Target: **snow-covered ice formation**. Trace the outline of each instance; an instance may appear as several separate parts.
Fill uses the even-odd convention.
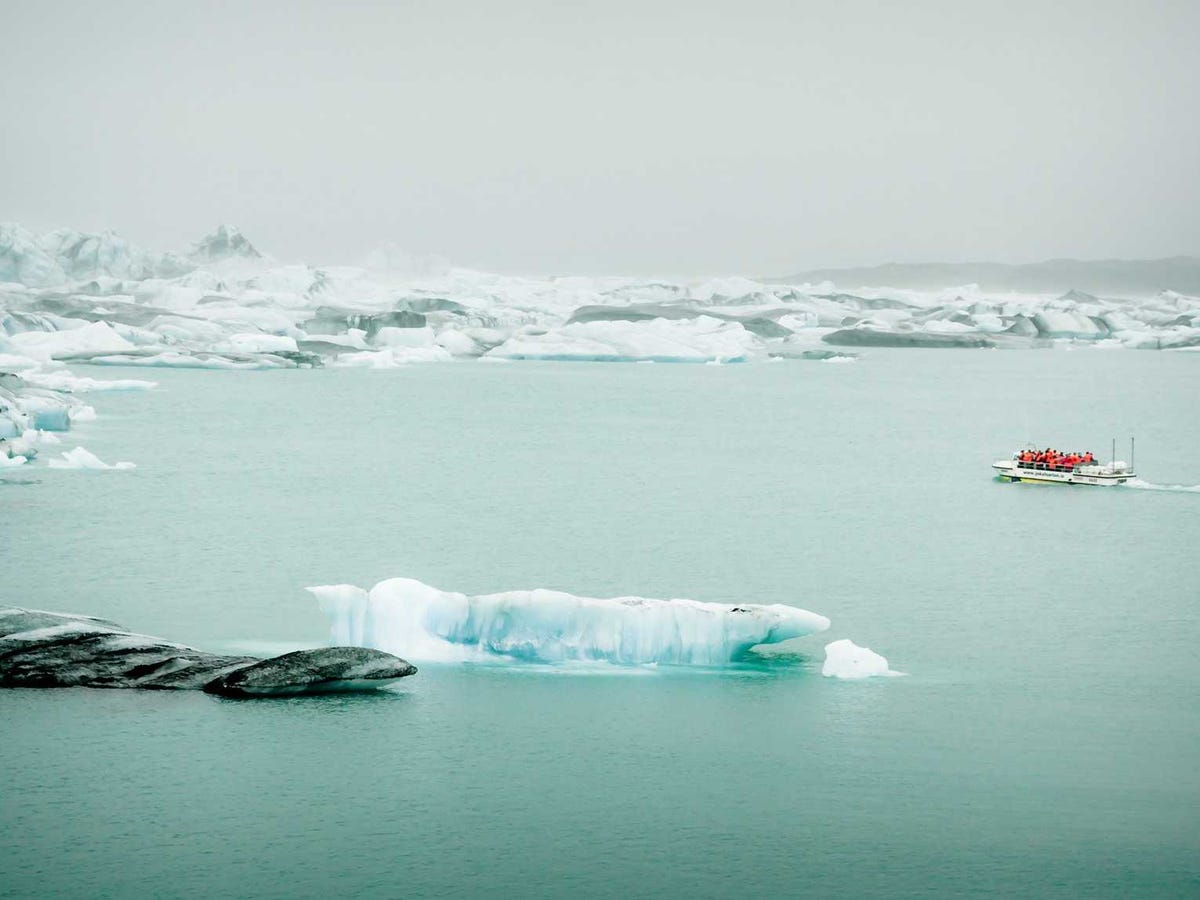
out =
[[[734,662],[756,645],[776,643],[828,629],[829,619],[789,605],[732,605],[680,599],[662,600],[633,597],[598,599],[547,590],[526,590],[474,596],[440,590],[412,579],[398,578],[382,581],[369,591],[347,584],[308,587],[331,622],[332,643],[371,647],[420,661],[511,660],[550,663],[581,661],[628,665],[651,664],[718,666]]]
[[[1099,297],[1074,290],[1064,294],[990,293],[971,285],[928,291],[874,287],[847,292],[832,285],[776,283],[739,277],[681,280],[610,277],[516,277],[455,268],[442,260],[415,260],[391,247],[370,255],[363,266],[282,264],[261,253],[234,228],[223,226],[180,254],[156,253],[138,248],[116,235],[60,230],[39,236],[15,224],[0,225],[0,371],[60,360],[118,365],[218,368],[279,368],[334,364],[383,368],[462,358],[525,360],[716,362],[768,359],[818,359],[821,346],[1021,347],[1081,344],[1090,346],[1168,349],[1200,348],[1200,298],[1165,290],[1147,297]]]
[[[865,647],[858,646],[848,639],[841,639],[827,644],[825,648],[826,657],[822,669],[823,676],[844,679],[861,679],[879,676],[891,676],[903,674],[890,669],[886,658]]]

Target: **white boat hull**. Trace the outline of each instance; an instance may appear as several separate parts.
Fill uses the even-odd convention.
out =
[[[1001,481],[1050,484],[1075,484],[1101,486],[1113,486],[1125,483],[1135,477],[1131,468],[1120,462],[1106,465],[1077,466],[1072,469],[1051,469],[1042,465],[1027,463],[1019,463],[1015,460],[1001,460],[992,464],[997,476]]]

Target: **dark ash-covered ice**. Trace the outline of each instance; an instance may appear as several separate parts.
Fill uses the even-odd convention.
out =
[[[865,347],[914,347],[937,348],[987,348],[996,346],[996,339],[973,333],[944,334],[912,331],[901,332],[880,330],[864,327],[857,327],[839,330],[823,336],[823,340],[827,343],[835,345]]]
[[[132,633],[114,622],[86,616],[15,608],[0,608],[0,687],[76,687],[202,690],[227,696],[266,696],[373,690],[415,673],[417,668],[395,655],[363,648],[339,647],[299,651],[265,660],[252,657],[211,654],[154,637]]]
[[[289,653],[226,672],[204,686],[205,692],[243,697],[370,690],[416,672],[416,667],[399,658],[375,649],[356,647],[335,647],[318,650],[306,650]]]

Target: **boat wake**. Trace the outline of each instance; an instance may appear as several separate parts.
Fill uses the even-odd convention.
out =
[[[1139,478],[1134,478],[1125,483],[1125,487],[1134,489],[1160,491],[1190,493],[1200,493],[1200,485],[1172,485],[1151,483]]]

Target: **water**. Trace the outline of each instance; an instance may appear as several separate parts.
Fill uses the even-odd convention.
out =
[[[240,704],[208,697],[77,690],[0,692],[0,762],[9,776],[0,801],[0,894],[138,895],[564,895],[896,894],[1187,895],[1200,888],[1200,782],[1195,551],[1200,532],[1200,498],[1191,492],[1000,485],[989,478],[989,462],[1025,439],[1106,452],[1110,435],[1137,434],[1139,474],[1152,484],[1200,484],[1197,356],[1158,353],[873,351],[853,366],[801,362],[720,367],[586,364],[434,365],[393,372],[155,372],[163,387],[150,394],[92,395],[102,417],[73,436],[105,461],[135,460],[136,472],[35,472],[41,484],[0,484],[0,599],[22,605],[103,615],[139,630],[217,650],[320,644],[327,629],[303,585],[406,575],[467,593],[542,586],[599,596],[622,594],[800,605],[833,618],[829,634],[803,641],[804,659],[724,672],[570,676],[540,669],[427,666],[397,694]],[[823,642],[840,636],[877,649],[909,677],[845,684],[819,677]]]

